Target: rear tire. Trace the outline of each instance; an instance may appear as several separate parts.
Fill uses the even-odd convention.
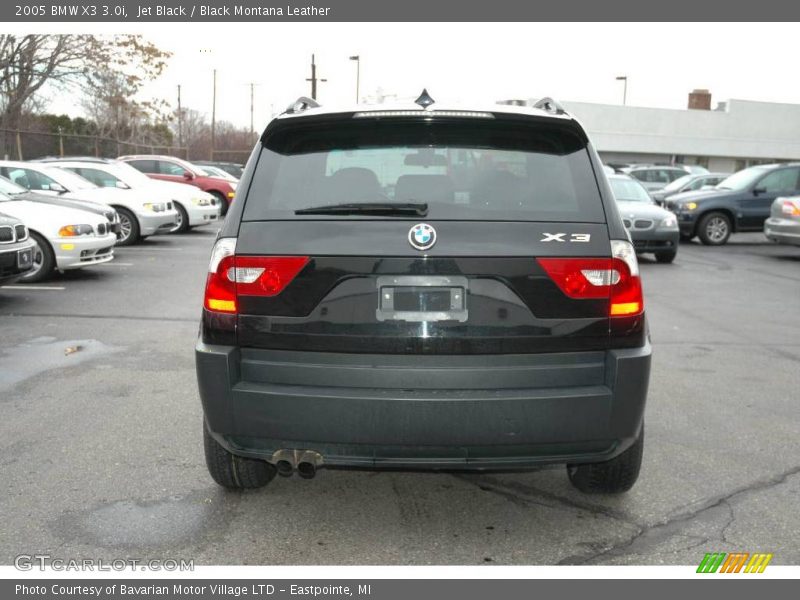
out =
[[[116,244],[118,246],[126,246],[134,244],[141,241],[139,224],[137,219],[131,211],[125,208],[118,207],[116,208],[120,221],[120,232]]]
[[[215,482],[223,487],[231,489],[253,489],[265,486],[275,477],[277,470],[273,465],[264,461],[241,457],[230,453],[223,447],[209,434],[207,427],[205,423],[203,428],[205,457],[208,470]]]
[[[630,490],[637,480],[639,475],[643,455],[644,433],[643,427],[639,436],[632,446],[616,457],[608,461],[602,462],[577,465],[567,465],[568,475],[572,485],[580,491],[586,493],[594,493],[617,494]]]
[[[189,230],[189,219],[188,214],[186,210],[180,203],[174,202],[174,206],[177,212],[177,224],[175,228],[171,230],[171,233],[183,233]]]
[[[710,212],[702,217],[699,222],[697,230],[698,237],[704,245],[715,246],[720,246],[726,244],[731,234],[732,228],[731,220],[726,214],[719,212]]]
[[[659,252],[655,253],[655,257],[658,263],[672,263],[676,257],[677,253],[677,250],[673,250],[671,251]]]
[[[48,241],[37,232],[29,231],[29,235],[35,244],[33,251],[33,261],[34,267],[28,274],[20,278],[20,283],[37,283],[46,280],[50,278],[56,265],[55,256],[53,251]]]

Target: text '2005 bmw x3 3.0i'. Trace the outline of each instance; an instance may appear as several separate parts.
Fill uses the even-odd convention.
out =
[[[651,356],[637,261],[597,155],[580,124],[549,98],[530,108],[503,106],[469,110],[440,107],[425,92],[414,104],[327,110],[304,97],[268,125],[247,164],[237,195],[214,247],[210,261],[196,364],[204,415],[205,455],[214,481],[232,489],[266,485],[276,474],[312,477],[320,467],[447,469],[524,469],[547,463],[566,463],[570,480],[581,491],[614,493],[628,490],[638,477],[643,447],[643,419]]]

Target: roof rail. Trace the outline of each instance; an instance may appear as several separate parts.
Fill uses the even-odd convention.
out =
[[[284,112],[284,114],[293,114],[301,112],[311,108],[317,108],[321,106],[316,100],[304,96],[300,96],[297,100],[290,104]]]
[[[555,100],[549,97],[543,97],[534,104],[534,108],[544,110],[551,113],[560,115],[567,114],[567,112],[562,105]]]

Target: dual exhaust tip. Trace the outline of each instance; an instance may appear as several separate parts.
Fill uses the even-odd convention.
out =
[[[275,466],[279,475],[285,477],[289,477],[296,471],[301,478],[308,479],[315,477],[317,468],[323,464],[323,457],[317,452],[305,450],[281,449],[275,452],[271,461]]]

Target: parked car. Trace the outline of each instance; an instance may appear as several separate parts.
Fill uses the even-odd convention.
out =
[[[173,232],[182,233],[194,227],[216,223],[220,216],[222,203],[218,201],[216,197],[190,185],[152,179],[125,162],[113,160],[95,161],[88,162],[64,159],[48,159],[49,163],[54,163],[77,174],[102,188],[132,189],[150,196],[152,200],[172,203],[177,212],[176,223]]]
[[[28,230],[22,221],[14,217],[0,212],[0,286],[13,283],[21,278],[33,268],[33,255],[34,243],[30,237]],[[0,208],[4,207],[0,200]]]
[[[732,233],[763,230],[765,220],[769,217],[772,204],[778,196],[793,196],[800,193],[800,162],[753,166],[735,173],[721,182],[712,190],[681,193],[666,199],[667,208],[676,214],[682,237],[687,240],[697,235],[704,245],[724,245]]]
[[[54,270],[64,271],[107,262],[113,260],[113,248],[117,239],[115,234],[109,230],[107,218],[92,212],[59,206],[45,206],[39,203],[20,199],[0,193],[0,212],[19,219],[27,225],[32,244],[32,268],[21,277],[22,282],[40,282],[50,277]]]
[[[12,182],[4,177],[0,176],[0,191],[11,197],[47,205],[59,206],[92,212],[107,218],[109,230],[116,234],[120,231],[119,215],[114,208],[108,205],[88,200],[83,200],[61,196],[54,196],[33,192]]]
[[[672,182],[686,175],[688,171],[683,168],[674,166],[642,165],[622,168],[620,172],[629,175],[637,180],[650,192],[662,189]]]
[[[208,161],[192,161],[193,164],[203,168],[210,166],[216,167],[226,172],[238,180],[241,178],[244,170],[244,165],[232,162]]]
[[[201,168],[181,159],[169,156],[151,155],[119,156],[119,160],[126,162],[149,177],[160,180],[191,184],[215,196],[218,200],[222,208],[222,215],[226,214],[230,204],[234,199],[237,183],[218,177],[210,176]]]
[[[238,183],[239,179],[235,177],[229,173],[218,167],[207,165],[205,165],[201,168],[209,175],[215,177],[219,177],[225,179],[229,181]]]
[[[704,174],[687,174],[673,181],[661,190],[651,192],[650,195],[657,204],[664,206],[666,199],[679,193],[700,190],[706,188],[711,188],[715,186],[730,175],[730,173],[708,173]]]
[[[628,490],[637,479],[643,451],[643,415],[649,375],[650,353],[637,259],[597,155],[580,124],[549,98],[530,108],[505,105],[442,107],[425,94],[415,103],[349,107],[327,110],[304,98],[268,125],[211,254],[200,335],[196,348],[197,379],[204,412],[205,454],[210,475],[219,484],[233,489],[266,485],[277,472],[312,477],[320,466],[466,469],[527,468],[544,463],[567,463],[569,480],[581,491],[614,493]]]
[[[653,253],[659,263],[672,263],[676,257],[680,236],[676,218],[674,214],[656,205],[642,185],[634,179],[626,175],[615,174],[607,176],[625,226],[630,234],[634,248],[637,253]]]
[[[793,197],[779,197],[772,204],[770,217],[765,221],[764,230],[766,237],[772,241],[782,244],[800,246],[800,196]]]
[[[177,213],[171,202],[155,201],[149,193],[130,190],[107,188],[100,188],[84,178],[55,165],[31,162],[0,161],[0,174],[21,186],[41,194],[91,200],[112,206],[119,215],[120,224],[118,236],[118,245],[123,246],[135,243],[151,235],[165,234],[174,229],[177,222]]]

